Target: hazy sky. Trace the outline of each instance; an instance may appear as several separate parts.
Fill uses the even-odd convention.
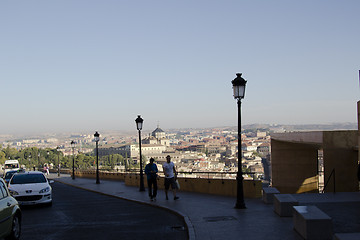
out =
[[[359,99],[360,39],[360,0],[339,1],[327,0],[262,0],[235,1],[191,0],[131,0],[18,0],[14,1],[0,1],[0,55],[1,111],[0,134],[11,133],[112,130],[136,130],[135,119],[139,113],[144,119],[144,130],[155,129],[159,121],[161,128],[179,128],[229,126],[237,126],[237,111],[236,102],[233,98],[231,81],[239,71],[247,81],[246,95],[242,105],[242,124],[261,123],[300,124],[312,123],[357,122],[356,103]]]

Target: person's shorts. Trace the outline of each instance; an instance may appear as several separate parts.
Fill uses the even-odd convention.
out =
[[[168,190],[171,185],[172,190],[173,189],[177,189],[177,185],[176,184],[174,176],[173,178],[165,178],[164,185],[165,185],[165,189]]]

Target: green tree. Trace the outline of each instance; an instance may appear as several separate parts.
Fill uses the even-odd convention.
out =
[[[119,154],[115,154],[113,155],[115,159],[115,163],[118,164],[120,163],[121,165],[125,165],[125,161],[123,156]]]
[[[16,156],[17,158],[18,151],[14,148],[10,148],[9,144],[6,149],[5,147],[5,149],[4,152],[6,156],[5,155],[6,159],[17,159]]]
[[[253,151],[253,156],[256,156],[261,157],[261,154],[256,151]]]
[[[71,168],[72,166],[72,160],[73,160],[72,156],[64,156],[61,161],[62,168]]]
[[[6,154],[2,151],[0,151],[0,164],[4,164],[6,159]]]
[[[91,167],[94,161],[95,157],[86,155],[82,153],[81,153],[76,156],[76,166],[81,169],[87,169]]]

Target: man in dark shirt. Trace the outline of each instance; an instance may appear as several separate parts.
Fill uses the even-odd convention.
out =
[[[149,192],[149,196],[151,201],[156,201],[157,189],[157,171],[158,173],[157,165],[153,162],[155,161],[154,158],[150,158],[150,163],[145,166],[145,173],[147,176],[147,180]]]

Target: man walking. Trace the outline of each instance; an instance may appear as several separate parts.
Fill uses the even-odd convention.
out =
[[[154,158],[150,158],[150,163],[145,166],[145,173],[147,176],[147,180],[149,192],[149,196],[151,201],[156,201],[157,189],[157,171],[158,173],[157,165],[153,162],[155,161]]]
[[[176,192],[177,186],[176,181],[177,173],[173,162],[171,162],[171,158],[169,154],[166,158],[167,162],[163,164],[163,169],[165,176],[165,188],[166,200],[168,200],[168,191],[170,186],[171,186],[174,198],[174,200],[176,200],[180,198],[176,196]]]

